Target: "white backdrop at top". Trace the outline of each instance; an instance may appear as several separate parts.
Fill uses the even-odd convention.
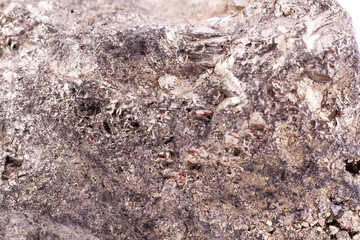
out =
[[[353,27],[355,28],[356,34],[356,39],[359,47],[360,45],[360,1],[358,0],[337,0],[340,5],[349,13],[352,19],[353,23]]]

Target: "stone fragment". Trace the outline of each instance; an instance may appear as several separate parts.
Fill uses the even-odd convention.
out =
[[[54,0],[2,0],[0,8],[0,239],[328,239],[336,237],[342,239],[357,236],[360,226],[358,213],[360,181],[360,153],[359,54],[349,15],[333,0],[302,1],[298,0],[102,0],[95,1]]]
[[[341,210],[342,208],[342,206],[340,205],[331,204],[330,207],[334,216],[337,216]]]
[[[329,226],[330,235],[335,235],[339,232],[339,228],[335,226]]]
[[[336,234],[336,239],[341,240],[351,240],[352,238],[350,237],[348,232],[344,231],[341,231]]]
[[[320,220],[319,218],[319,223],[321,227],[324,227],[326,222],[327,221],[323,218],[321,218]]]
[[[360,218],[356,212],[350,211],[346,211],[338,220],[343,229],[348,229],[351,231],[356,233],[356,232],[360,231]]]
[[[302,227],[306,228],[310,227],[310,224],[307,222],[302,222],[301,225]]]
[[[360,240],[360,234],[356,234],[355,237],[354,235],[352,239],[355,240]]]

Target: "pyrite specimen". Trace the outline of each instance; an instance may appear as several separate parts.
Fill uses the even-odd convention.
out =
[[[359,55],[349,15],[334,0],[220,0],[216,1],[200,0],[107,0],[85,1],[75,0],[13,1],[6,0],[0,6],[0,50],[0,116],[1,172],[0,189],[0,239],[287,239],[360,239],[360,198]]]

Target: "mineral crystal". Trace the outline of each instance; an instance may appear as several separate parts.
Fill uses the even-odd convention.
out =
[[[329,239],[338,235],[351,237],[360,234],[360,179],[360,154],[359,55],[349,15],[334,0],[180,0],[97,0],[91,1],[69,0],[4,0],[0,6],[0,157],[0,239],[313,239]]]

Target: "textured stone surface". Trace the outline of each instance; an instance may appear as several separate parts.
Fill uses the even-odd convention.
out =
[[[26,1],[2,1],[0,37],[0,143],[1,147],[0,184],[0,239],[352,239],[358,239],[360,222],[359,179],[360,164],[359,137],[359,57],[349,16],[332,0],[301,1],[297,0],[196,0],[184,1],[166,0]]]

